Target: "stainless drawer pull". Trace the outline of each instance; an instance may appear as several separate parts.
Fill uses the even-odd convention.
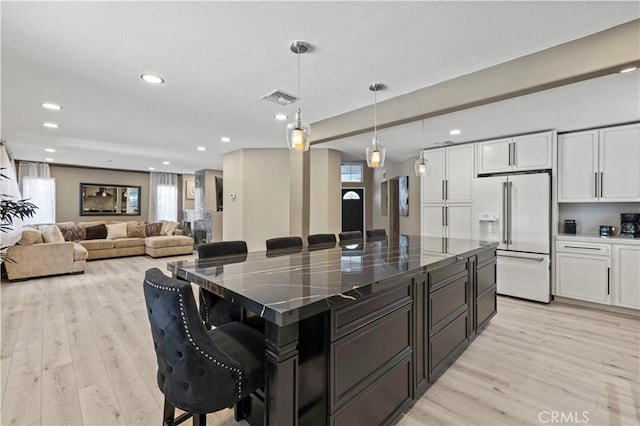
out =
[[[564,248],[578,249],[585,250],[597,250],[599,251],[603,249],[596,247],[589,247],[571,246],[564,246]]]
[[[541,262],[545,260],[544,259],[543,257],[539,257],[533,258],[516,256],[510,255],[499,254],[496,256],[501,257],[513,258],[517,259],[528,260]]]

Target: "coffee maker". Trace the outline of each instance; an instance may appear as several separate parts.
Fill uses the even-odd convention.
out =
[[[619,237],[628,238],[640,238],[640,213],[622,213],[621,216],[621,225]]]

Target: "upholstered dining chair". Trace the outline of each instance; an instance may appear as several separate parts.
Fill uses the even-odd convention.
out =
[[[366,230],[366,237],[369,238],[383,238],[387,237],[386,230],[382,228],[380,229],[376,229]]]
[[[347,231],[339,233],[339,238],[340,242],[347,241],[358,240],[362,240],[363,236],[361,231]]]
[[[290,249],[302,248],[303,242],[300,237],[295,236],[293,237],[283,237],[268,239],[266,241],[266,247],[267,251],[273,250]]]
[[[165,398],[163,416],[163,425],[176,425],[191,417],[195,426],[206,426],[206,414],[233,406],[264,386],[264,364],[265,338],[263,334],[241,323],[231,322],[208,332],[199,317],[190,283],[168,277],[156,268],[146,271],[143,284],[144,294],[158,366],[157,383]],[[175,408],[186,412],[175,419]],[[241,410],[236,410],[236,419],[244,415]]]
[[[307,236],[308,245],[311,246],[321,244],[336,244],[336,238],[335,234],[313,234]]]
[[[242,318],[242,308],[220,297],[201,287],[199,288],[200,313],[201,317],[208,329],[212,326],[217,327],[233,321],[240,321]],[[234,241],[218,242],[199,245],[197,248],[199,259],[205,259],[226,256],[248,254],[246,241]]]

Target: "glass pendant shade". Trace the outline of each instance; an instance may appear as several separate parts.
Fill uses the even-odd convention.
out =
[[[429,160],[427,160],[424,156],[424,151],[421,151],[420,156],[416,161],[415,164],[415,173],[417,177],[421,177],[429,174],[430,169],[429,164]]]
[[[287,126],[287,141],[289,149],[297,151],[309,151],[311,127],[307,124],[302,122],[300,109],[298,109],[295,116],[295,120]]]
[[[374,136],[371,146],[370,144],[366,149],[366,159],[368,167],[373,168],[378,168],[384,166],[385,156],[385,150],[384,146],[378,143],[377,136]]]

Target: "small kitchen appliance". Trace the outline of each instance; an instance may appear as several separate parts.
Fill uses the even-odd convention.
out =
[[[601,225],[599,228],[599,232],[601,237],[608,237],[613,236],[615,231],[615,227],[608,225]]]
[[[567,234],[576,234],[576,221],[573,219],[566,219],[564,222],[564,233]]]
[[[625,238],[640,238],[640,213],[621,213],[621,227],[619,236]]]

